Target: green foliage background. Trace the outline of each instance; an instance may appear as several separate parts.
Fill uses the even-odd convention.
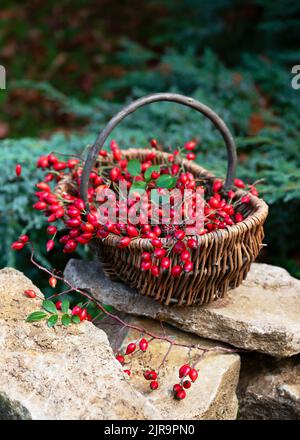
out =
[[[24,255],[11,252],[10,244],[20,233],[29,231],[37,246],[38,257],[47,265],[58,266],[65,263],[65,257],[47,256],[44,249],[46,238],[41,232],[43,218],[32,211],[34,184],[36,179],[35,162],[38,156],[54,150],[67,153],[80,152],[95,139],[96,134],[123,104],[146,94],[161,91],[170,91],[190,95],[215,109],[229,126],[235,136],[239,155],[238,176],[252,182],[262,178],[261,193],[270,205],[270,214],[266,227],[267,250],[264,255],[266,261],[287,267],[294,275],[299,276],[300,188],[300,92],[291,88],[291,67],[300,60],[298,28],[300,24],[300,2],[259,0],[246,2],[225,0],[209,1],[149,1],[149,14],[158,9],[164,12],[156,21],[141,29],[139,22],[133,33],[136,39],[129,38],[133,32],[123,30],[113,50],[101,54],[104,62],[123,70],[121,75],[102,75],[88,93],[76,88],[76,78],[62,79],[59,71],[50,82],[40,74],[33,78],[28,75],[22,76],[20,70],[27,68],[26,60],[22,56],[12,63],[13,79],[6,94],[1,95],[4,107],[9,101],[14,90],[31,90],[38,94],[40,100],[55,103],[60,115],[72,115],[73,125],[66,134],[61,131],[49,136],[49,132],[56,126],[43,114],[39,120],[28,106],[23,109],[19,120],[12,122],[12,138],[1,141],[0,150],[1,171],[0,176],[0,266],[13,265],[32,275]],[[226,169],[225,148],[219,135],[208,121],[195,112],[175,104],[164,103],[151,105],[128,118],[112,134],[124,149],[132,146],[145,147],[153,136],[166,146],[176,147],[192,137],[200,139],[198,162],[223,177]],[[59,52],[59,44],[49,36],[43,35],[53,57]],[[17,161],[23,165],[22,179],[16,180],[13,171]],[[40,30],[44,31],[43,18],[50,12],[45,8],[41,11]],[[9,23],[2,24],[2,34],[8,35]],[[77,32],[69,27],[64,27],[62,39],[66,38],[65,33]],[[75,54],[82,60],[82,48],[79,44]],[[110,39],[114,38],[103,24],[103,31]],[[81,1],[74,1],[73,8],[80,7]],[[30,22],[22,31],[26,35]],[[90,68],[83,63],[82,70]],[[49,9],[53,2],[47,2]],[[48,136],[43,135],[46,128]]]

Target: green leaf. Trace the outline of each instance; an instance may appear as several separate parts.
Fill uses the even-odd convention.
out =
[[[58,319],[58,315],[54,315],[50,316],[50,317],[47,322],[48,327],[52,327],[57,323]]]
[[[37,311],[28,315],[27,319],[26,317],[26,322],[36,322],[41,320],[48,316],[44,311]]]
[[[63,313],[67,313],[69,309],[70,303],[68,300],[64,299],[62,302],[61,307],[61,309]]]
[[[147,183],[143,181],[134,181],[132,184],[131,188],[130,186],[130,193],[135,192],[144,193],[145,189],[146,189]]]
[[[80,323],[80,319],[78,315],[73,315],[71,320],[72,320],[73,323],[78,324]]]
[[[141,172],[141,164],[139,160],[135,159],[128,161],[127,169],[129,173],[133,176],[138,176]]]
[[[168,174],[162,174],[156,181],[157,187],[162,188],[166,188],[171,189],[169,188],[174,188],[175,184],[177,179]]]
[[[71,318],[68,314],[64,314],[61,319],[62,320],[62,324],[65,326],[69,326],[71,322]]]
[[[44,300],[42,304],[42,307],[47,311],[50,313],[52,313],[56,314],[57,312],[56,306],[55,305],[52,301],[48,300]]]
[[[152,166],[151,166],[146,170],[144,174],[144,178],[147,180],[150,180],[151,179],[151,175],[153,171],[160,171],[160,166],[158,165],[154,165]]]

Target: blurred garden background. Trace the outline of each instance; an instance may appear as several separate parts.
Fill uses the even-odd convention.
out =
[[[35,168],[37,156],[54,151],[68,153],[79,152],[94,141],[96,134],[122,105],[145,94],[171,91],[189,95],[209,105],[226,121],[236,138],[239,159],[238,176],[249,182],[265,179],[257,189],[270,205],[270,213],[266,226],[266,246],[260,260],[287,268],[294,276],[300,277],[300,91],[292,88],[292,67],[300,63],[300,2],[296,0],[205,0],[89,1],[75,0],[65,1],[25,0],[21,2],[2,0],[0,15],[0,64],[6,68],[7,88],[0,91],[1,112],[0,117],[0,266],[16,266],[34,279],[26,254],[12,252],[9,245],[22,233],[29,232],[37,247],[38,259],[49,267],[64,265],[64,257],[58,262],[58,254],[47,255],[45,248],[46,237],[42,231],[44,217],[33,211],[34,187],[38,174]],[[191,138],[199,139],[198,162],[219,175],[226,175],[226,153],[221,138],[209,122],[191,110],[175,104],[159,103],[144,108],[128,118],[114,131],[113,136],[122,148],[148,146],[150,138],[156,138],[163,145],[176,147]],[[16,162],[23,165],[22,179],[16,179],[14,171]]]

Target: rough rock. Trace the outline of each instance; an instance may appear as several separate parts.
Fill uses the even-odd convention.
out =
[[[275,359],[268,356],[254,354],[250,354],[242,358],[242,366],[240,379],[240,383],[238,388],[239,406],[239,414],[242,419],[275,420],[300,420],[300,355],[289,359]]]
[[[65,277],[78,287],[88,289],[96,299],[121,311],[135,315],[158,319],[189,332],[208,338],[222,341],[241,348],[260,352],[280,357],[288,357],[300,352],[300,281],[293,278],[282,268],[264,264],[253,264],[249,275],[242,285],[236,289],[229,292],[227,298],[203,307],[192,307],[184,308],[173,306],[164,306],[150,299],[140,295],[122,283],[113,282],[105,276],[99,262],[86,262],[78,260],[70,260],[65,271]]]
[[[34,289],[41,295],[37,288],[21,272],[8,268],[0,271],[0,341],[1,345],[0,360],[0,419],[148,419],[160,419],[161,414],[144,396],[132,388],[120,365],[115,359],[105,333],[97,328],[90,322],[86,322],[66,328],[59,325],[48,329],[46,322],[26,323],[25,319],[28,314],[40,308],[40,298],[30,299],[23,295],[25,289]]]
[[[130,368],[132,374],[130,378],[131,384],[140,392],[144,394],[163,415],[167,419],[183,420],[188,419],[236,419],[238,404],[236,394],[236,388],[239,376],[240,362],[239,354],[210,351],[202,357],[202,352],[197,349],[192,349],[189,354],[189,348],[178,346],[173,346],[165,361],[159,370],[158,380],[160,389],[154,391],[150,389],[149,382],[143,376],[143,371],[150,369],[158,370],[170,346],[168,342],[155,339],[149,343],[149,349],[144,353],[139,352],[133,355],[128,356],[128,365],[123,368]],[[221,348],[222,346],[194,335],[177,330],[167,325],[162,326],[158,322],[143,318],[131,318],[130,324],[143,328],[156,335],[162,335],[175,340],[179,343],[185,345],[198,345],[203,348],[213,350],[217,347]],[[178,368],[185,363],[195,364],[199,374],[198,378],[187,391],[187,398],[181,401],[175,400],[172,392],[173,384],[179,383]],[[122,345],[124,351],[128,343],[139,340],[141,336],[138,331],[130,329],[127,334]]]

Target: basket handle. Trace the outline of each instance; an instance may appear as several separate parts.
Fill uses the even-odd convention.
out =
[[[87,196],[89,177],[94,163],[104,143],[112,131],[122,120],[142,106],[155,102],[162,101],[169,101],[176,102],[194,109],[203,114],[212,121],[215,126],[221,133],[225,142],[227,150],[228,163],[227,174],[225,184],[225,188],[228,189],[233,185],[235,175],[237,158],[235,143],[233,138],[228,128],[224,122],[212,109],[200,102],[190,97],[187,97],[179,94],[167,93],[159,93],[147,96],[146,96],[139,99],[126,106],[111,119],[103,130],[99,134],[94,144],[89,148],[86,162],[83,171],[80,189],[81,198],[87,203]]]

